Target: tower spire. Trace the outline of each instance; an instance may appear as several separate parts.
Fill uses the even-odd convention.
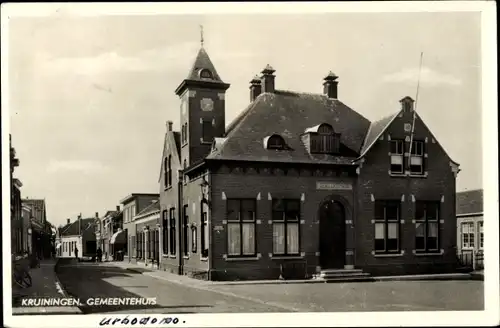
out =
[[[203,25],[200,25],[200,37],[201,47],[205,46],[204,45],[204,38],[203,29]]]

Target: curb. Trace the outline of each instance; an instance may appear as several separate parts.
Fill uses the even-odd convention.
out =
[[[57,270],[59,265],[59,259],[57,259],[53,269],[54,269],[54,271],[55,283],[58,290],[65,298],[69,298],[70,296],[63,286],[59,279],[57,274]],[[72,310],[72,312],[67,312],[61,313],[61,311],[53,312],[48,311],[42,313],[46,314],[56,315],[59,314],[83,314],[83,311],[78,307],[70,307]]]

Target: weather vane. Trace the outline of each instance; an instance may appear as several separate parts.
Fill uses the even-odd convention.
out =
[[[204,43],[203,28],[203,25],[200,25],[200,32],[201,40],[200,38],[201,42],[201,46],[203,47]]]

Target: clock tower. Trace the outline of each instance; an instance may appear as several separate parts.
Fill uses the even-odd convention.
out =
[[[174,92],[180,97],[181,116],[180,120],[181,124],[181,165],[188,167],[201,160],[209,154],[214,138],[223,136],[225,132],[225,93],[230,85],[223,82],[218,74],[202,44],[193,65],[186,79],[184,79]]]

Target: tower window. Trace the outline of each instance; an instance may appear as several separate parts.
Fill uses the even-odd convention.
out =
[[[206,69],[202,69],[199,74],[200,78],[205,79],[213,79],[213,76],[210,70]]]
[[[202,141],[212,143],[214,138],[214,128],[211,120],[203,120],[202,123]]]

